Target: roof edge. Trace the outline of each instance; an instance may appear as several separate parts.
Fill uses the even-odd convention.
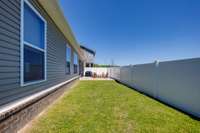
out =
[[[85,46],[81,45],[80,44],[80,48],[83,49],[92,54],[95,56],[96,54],[97,53],[93,50]]]
[[[67,20],[64,16],[61,9],[60,8],[58,1],[59,0],[38,0],[38,1],[41,5],[43,8],[48,14],[57,26],[61,32],[62,32],[65,37],[69,42],[71,46],[75,49],[82,60],[84,60],[84,57],[79,45],[76,40],[72,31],[67,21]]]

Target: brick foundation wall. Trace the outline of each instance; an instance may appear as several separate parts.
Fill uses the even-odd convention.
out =
[[[4,118],[5,119],[0,120],[0,133],[15,133],[22,128],[30,121],[41,112],[49,105],[53,103],[56,99],[62,95],[66,89],[70,88],[77,80],[75,80],[57,89],[49,94],[38,99],[36,99],[25,106],[22,107],[24,108],[17,108],[11,111],[13,112]]]

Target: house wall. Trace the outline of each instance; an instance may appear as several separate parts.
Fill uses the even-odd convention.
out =
[[[110,76],[125,84],[132,87],[141,92],[143,92],[153,97],[173,106],[197,117],[200,117],[200,103],[199,105],[200,97],[200,58],[192,59],[172,61],[163,62],[138,65],[121,67],[115,68],[111,68],[109,72]]]
[[[16,112],[11,115],[9,115],[9,113],[4,116],[0,116],[0,133],[12,133],[25,132],[24,130],[23,132],[23,127],[28,123],[36,116],[44,110],[49,108],[47,108],[47,107],[61,98],[62,98],[63,95],[62,94],[73,86],[79,80],[73,80],[73,81],[68,83],[63,86],[52,92],[47,95],[39,97],[17,108],[12,109],[12,112]],[[4,117],[3,119],[1,118]]]
[[[57,84],[70,79],[78,75],[79,74],[73,74],[73,65],[71,65],[71,75],[66,75],[65,68],[65,46],[67,41],[63,34],[59,30],[54,23],[47,14],[35,0],[29,0],[32,4],[42,16],[46,19],[47,23],[47,81],[40,83],[38,83],[24,87],[20,86],[20,20],[21,0],[0,0],[0,107],[6,104],[17,100],[35,93],[39,92]],[[73,56],[71,56],[72,62],[73,64]]]
[[[82,50],[85,58],[85,62],[90,63],[94,63],[94,60],[95,56],[87,51],[83,49]]]

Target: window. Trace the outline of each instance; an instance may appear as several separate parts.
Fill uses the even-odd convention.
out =
[[[70,70],[71,56],[71,51],[70,47],[67,46],[66,49],[66,74],[70,74]]]
[[[27,85],[40,82],[46,80],[46,22],[44,19],[36,10],[27,0],[22,0],[21,25],[21,85]]]
[[[43,52],[30,47],[25,45],[24,48],[24,81],[25,83],[31,81],[39,80],[44,79],[44,54]]]
[[[75,52],[74,55],[74,74],[78,73],[78,56]]]

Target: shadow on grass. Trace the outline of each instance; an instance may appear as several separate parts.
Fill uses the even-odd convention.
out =
[[[113,79],[118,83],[124,85],[135,91],[136,91],[141,94],[146,96],[157,101],[158,101],[163,104],[180,112],[187,115],[191,118],[200,122],[200,117],[198,117],[185,111],[178,108],[165,102],[160,100],[160,99],[154,97],[144,92],[140,91],[136,89],[131,86],[121,82],[118,80]]]

